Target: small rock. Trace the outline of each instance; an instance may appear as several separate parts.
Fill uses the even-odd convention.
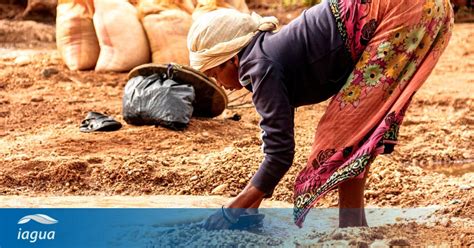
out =
[[[432,158],[429,158],[428,161],[428,165],[429,167],[433,167],[434,166],[434,162]]]
[[[325,247],[349,247],[349,241],[345,240],[331,240],[329,241],[328,241],[324,243]]]
[[[472,157],[472,156],[471,152],[464,152],[462,155],[463,157],[467,159]],[[470,140],[469,137],[468,135],[468,140]]]
[[[410,246],[410,245],[409,241],[405,238],[394,238],[396,239],[392,239],[389,241],[389,245],[390,247],[393,246]]]
[[[225,147],[223,151],[225,153],[229,153],[233,152],[234,148],[233,150],[233,147]]]
[[[238,121],[241,120],[241,116],[238,114],[236,113],[231,116],[226,118],[234,121]]]
[[[441,225],[445,227],[448,227],[449,226],[451,221],[449,220],[451,219],[444,217],[446,218],[442,218],[439,223]]]
[[[211,194],[222,194],[224,192],[228,185],[225,183],[223,184],[222,184],[218,186],[211,191]]]
[[[457,204],[461,203],[461,201],[457,199],[453,199],[455,200],[452,200],[448,203],[451,205]]]
[[[1,98],[0,96],[0,104],[10,104],[10,101],[6,98]]]
[[[389,248],[390,246],[383,240],[376,240],[368,247],[373,248]]]
[[[240,120],[241,116],[237,113],[231,110],[226,109],[223,113],[222,116],[224,119],[228,119],[236,121]]]
[[[448,214],[450,210],[448,208],[444,208],[440,210],[441,214]]]
[[[194,181],[198,179],[198,177],[196,174],[194,177],[193,175],[190,179],[190,181]]]
[[[31,100],[31,102],[40,102],[44,101],[44,98],[41,96],[35,96],[37,97],[32,97]]]
[[[14,61],[15,64],[20,65],[20,66],[25,65],[30,63],[30,59],[29,56],[22,55],[17,57],[16,57]]]
[[[8,135],[9,134],[5,131],[0,130],[0,137],[3,137]]]
[[[119,194],[123,192],[125,189],[123,185],[118,185],[114,190],[114,192]]]
[[[385,177],[388,172],[388,171],[389,170],[385,169],[381,171],[380,170],[379,174],[382,178],[386,178]]]
[[[75,89],[70,85],[66,85],[64,89],[67,91],[72,91]]]
[[[369,196],[373,196],[371,195],[376,196],[380,193],[375,191],[376,190],[366,190],[365,193],[365,195]]]
[[[436,225],[437,224],[433,221],[428,221],[426,224],[426,226],[432,228],[430,227],[435,227]]]
[[[362,240],[351,240],[349,243],[350,248],[351,247],[364,248],[369,248],[368,243]]]
[[[423,194],[424,193],[420,190],[416,190],[412,192],[413,195],[418,196]]]
[[[147,165],[152,166],[156,164],[152,161],[147,161],[147,163],[146,161]]]
[[[424,167],[428,166],[427,165],[427,161],[426,160],[422,160],[419,162],[419,166]]]
[[[343,233],[340,233],[342,232],[338,229],[337,229],[332,233],[331,238],[333,240],[342,240],[344,237]]]
[[[46,68],[42,70],[41,73],[44,76],[42,77],[48,78],[52,75],[57,74],[60,72],[57,69],[53,68]]]
[[[458,187],[462,190],[468,190],[472,188],[472,186],[470,185],[461,185]]]

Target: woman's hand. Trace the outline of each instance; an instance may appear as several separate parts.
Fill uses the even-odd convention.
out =
[[[264,193],[253,186],[249,184],[242,192],[229,203],[224,206],[209,217],[204,224],[204,228],[208,230],[215,230],[228,229],[234,224],[238,221],[239,216],[244,213],[247,208],[258,208],[261,201],[263,199]]]
[[[230,229],[230,227],[238,221],[238,214],[228,210],[230,210],[231,209],[227,209],[223,206],[219,209],[213,214],[207,218],[203,227],[207,230],[215,230]]]

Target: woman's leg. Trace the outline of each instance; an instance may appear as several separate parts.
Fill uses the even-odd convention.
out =
[[[310,157],[306,166],[297,177],[295,184],[295,223],[301,226],[308,212],[320,198],[332,189],[339,186],[340,198],[340,226],[366,225],[363,209],[363,191],[365,180],[352,180],[360,175],[370,163],[371,158],[381,153],[389,153],[397,142],[398,131],[411,98],[426,80],[433,69],[446,46],[452,30],[452,10],[448,1],[421,0],[415,1],[409,0],[391,1],[374,0],[368,1],[373,5],[386,3],[390,5],[386,8],[370,8],[370,10],[388,10],[381,19],[369,20],[366,28],[362,27],[362,38],[369,41],[345,85],[331,101],[318,125]],[[341,18],[341,13],[335,13],[336,19],[342,21],[339,26],[344,26],[343,20],[353,20],[349,18]],[[329,0],[338,11],[338,3],[343,3],[347,1]],[[378,25],[371,37],[374,24]],[[385,144],[391,144],[391,149],[386,149]],[[374,18],[381,15],[375,14]]]
[[[264,198],[260,198],[260,199],[253,203],[250,207],[251,209],[255,209],[254,208],[256,209],[259,208],[260,205],[263,199]]]
[[[339,194],[339,228],[347,227],[364,226],[368,226],[365,215],[364,204],[364,195],[365,185],[369,167],[366,167],[366,170],[364,174],[363,178],[353,178],[346,181],[340,184],[338,188]]]
[[[263,199],[264,198],[261,198],[259,199],[252,204],[246,211],[247,214],[256,214],[258,213],[258,209]]]

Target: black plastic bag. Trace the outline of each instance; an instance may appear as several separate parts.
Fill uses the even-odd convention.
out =
[[[193,102],[195,98],[195,92],[193,86],[186,84],[181,84],[171,79],[166,79],[157,74],[153,74],[147,77],[139,76],[130,79],[127,83],[125,87],[123,99],[123,118],[128,124],[135,125],[160,125],[175,130],[182,130],[187,127],[193,112]]]

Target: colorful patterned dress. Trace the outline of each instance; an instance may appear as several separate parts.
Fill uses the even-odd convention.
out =
[[[453,11],[448,0],[328,0],[332,11],[336,19],[339,31],[354,60],[358,62],[339,93],[333,97],[324,115],[318,125],[311,153],[306,166],[299,174],[295,182],[294,217],[296,225],[301,226],[308,212],[320,198],[346,180],[352,178],[361,178],[368,167],[378,154],[391,152],[397,141],[398,131],[411,98],[428,77],[448,43],[453,25]]]

